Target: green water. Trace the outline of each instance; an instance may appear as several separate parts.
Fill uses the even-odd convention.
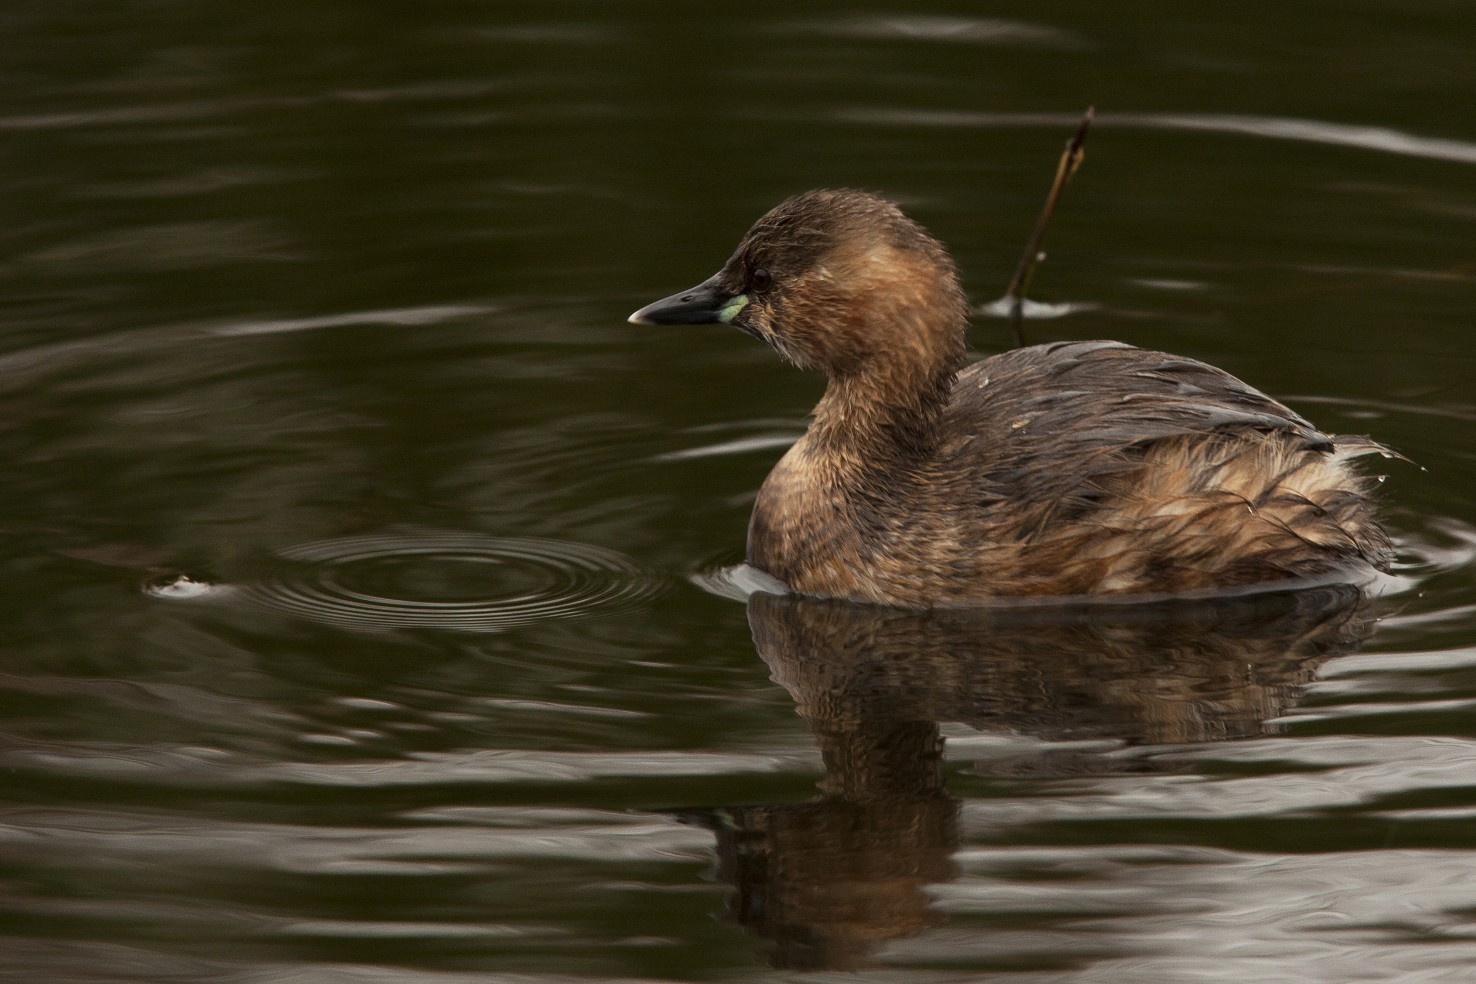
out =
[[[1238,5],[613,3],[257,4],[126,2],[12,3],[0,18],[0,406],[0,578],[0,977],[25,981],[758,980],[845,968],[877,981],[1461,980],[1476,957],[1476,440],[1475,7],[1440,0]],[[628,312],[712,273],[753,219],[791,192],[843,184],[890,193],[950,246],[978,305],[1001,295],[1066,138],[1086,104],[1098,107],[1085,162],[1053,223],[1034,295],[1071,313],[1028,324],[1032,339],[1111,337],[1226,367],[1331,430],[1372,434],[1418,463],[1387,462],[1386,514],[1403,550],[1398,584],[1362,610],[1322,594],[1191,613],[1067,620],[924,618],[769,599],[745,606],[701,585],[737,559],[755,487],[803,422],[822,385],[735,331],[630,327]],[[1006,345],[1002,322],[980,316],[971,339],[981,353]]]

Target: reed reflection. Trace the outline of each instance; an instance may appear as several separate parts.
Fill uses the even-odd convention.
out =
[[[749,601],[749,620],[757,650],[811,726],[825,763],[820,796],[808,802],[733,806],[686,813],[716,833],[720,875],[737,889],[729,904],[731,917],[765,942],[771,964],[792,969],[853,969],[869,965],[883,942],[917,934],[944,918],[930,903],[927,886],[955,878],[958,801],[946,788],[940,722],[960,722],[980,730],[1025,733],[1052,740],[1105,739],[1131,744],[1204,742],[1263,734],[1299,696],[1322,661],[1357,648],[1371,626],[1357,590],[1338,586],[1208,603],[1084,610],[908,612],[796,597],[756,594]],[[1034,765],[1051,774],[1114,767],[1101,755],[1043,753]],[[1032,771],[1032,762],[1013,762],[1007,771]]]

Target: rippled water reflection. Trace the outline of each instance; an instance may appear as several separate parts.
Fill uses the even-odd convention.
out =
[[[495,632],[511,626],[552,619],[607,614],[609,609],[632,608],[659,590],[657,582],[615,551],[569,542],[413,531],[388,532],[301,544],[282,550],[281,557],[298,568],[221,591],[241,595],[249,602],[312,620],[362,630],[421,626],[455,631]]]
[[[1325,11],[1263,4],[1151,17],[1106,5],[888,7],[578,3],[540,11],[501,3],[382,11],[342,3],[162,6],[132,2],[11,5],[0,96],[5,212],[0,359],[5,657],[0,673],[0,954],[15,979],[389,981],[772,979],[822,967],[887,981],[1465,980],[1475,959],[1476,480],[1472,153],[1467,9],[1431,1]],[[1053,223],[1032,338],[1113,337],[1221,364],[1333,430],[1372,434],[1416,463],[1380,462],[1401,567],[1376,599],[1325,590],[1156,609],[905,614],[755,595],[753,579],[712,580],[738,560],[754,488],[803,423],[818,384],[733,332],[628,327],[630,309],[710,271],[754,216],[801,187],[847,184],[890,192],[951,245],[979,313],[973,343],[995,352],[1005,332],[984,306],[1002,292],[1065,137],[1088,102],[1100,111],[1085,162]]]

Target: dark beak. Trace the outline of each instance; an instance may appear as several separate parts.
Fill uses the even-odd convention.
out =
[[[648,305],[629,315],[628,321],[633,324],[646,325],[688,325],[728,323],[748,301],[744,295],[734,295],[722,287],[715,276],[694,287]]]

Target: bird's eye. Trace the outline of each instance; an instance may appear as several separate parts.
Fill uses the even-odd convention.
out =
[[[767,269],[760,267],[753,270],[750,276],[750,285],[753,290],[761,292],[768,289],[772,281],[771,275]]]

